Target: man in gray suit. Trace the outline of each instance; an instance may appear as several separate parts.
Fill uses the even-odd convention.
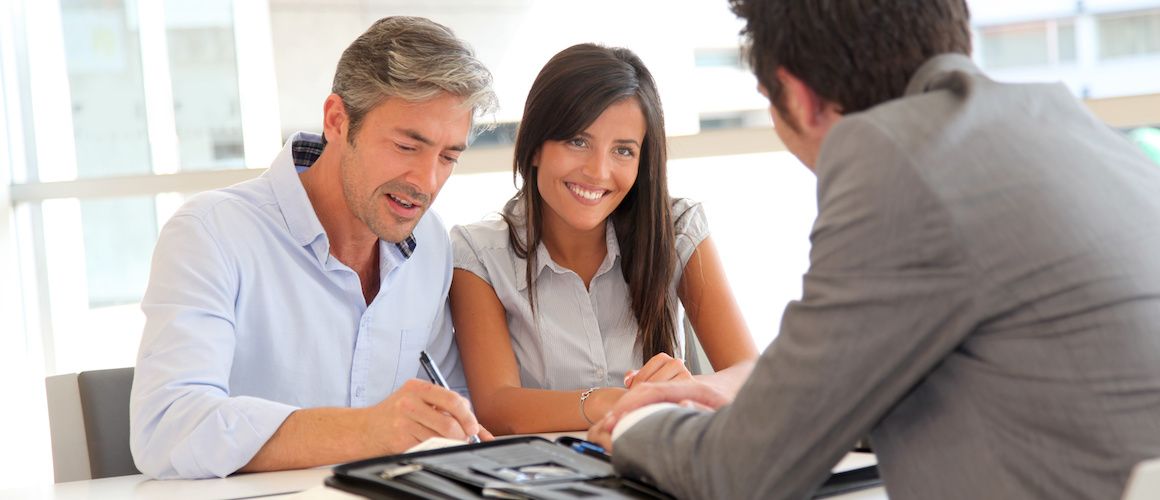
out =
[[[869,433],[891,499],[1002,498],[1117,498],[1135,462],[1160,455],[1160,171],[1123,137],[1097,120],[1060,85],[1001,84],[987,78],[971,62],[968,10],[963,0],[730,0],[734,11],[747,21],[748,54],[785,145],[817,175],[818,212],[801,300],[787,306],[780,332],[731,403],[702,383],[651,384],[635,389],[588,435],[612,449],[617,469],[687,498],[803,498],[810,494],[857,439]],[[720,407],[716,412],[644,403],[689,400]]]

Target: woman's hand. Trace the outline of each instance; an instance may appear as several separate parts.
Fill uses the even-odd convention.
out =
[[[665,353],[659,353],[651,358],[641,369],[628,372],[625,377],[624,384],[626,388],[632,388],[634,384],[638,384],[646,382],[660,382],[686,380],[692,380],[693,376],[685,366],[683,360],[675,358]]]

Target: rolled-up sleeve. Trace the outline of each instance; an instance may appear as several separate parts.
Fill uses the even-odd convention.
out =
[[[130,404],[130,446],[136,465],[144,474],[156,478],[190,478],[225,477],[247,464],[296,407],[252,397],[230,397],[229,381],[235,350],[235,304],[240,276],[235,265],[227,258],[203,220],[194,215],[178,213],[163,228],[155,250],[148,289],[141,305],[147,318],[136,368]]]

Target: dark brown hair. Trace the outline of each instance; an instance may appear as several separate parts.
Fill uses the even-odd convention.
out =
[[[777,67],[783,67],[802,81],[822,98],[836,104],[842,114],[861,111],[903,95],[906,86],[918,67],[933,56],[944,53],[970,54],[969,11],[965,0],[729,0],[732,11],[747,22],[741,34],[745,35],[747,59],[758,80],[768,91],[771,103],[783,116],[787,116],[782,88],[775,75]]]
[[[654,80],[640,59],[628,49],[604,47],[592,44],[579,44],[559,52],[543,67],[532,85],[516,135],[513,179],[520,178],[519,190],[501,213],[509,227],[509,239],[518,257],[525,259],[529,300],[535,312],[535,292],[533,271],[536,267],[536,249],[541,242],[543,201],[538,189],[537,172],[533,159],[545,142],[570,140],[591,125],[610,105],[630,98],[638,102],[646,122],[646,130],[640,153],[638,173],[633,187],[610,216],[621,250],[621,270],[629,289],[632,309],[639,329],[637,340],[641,347],[644,362],[657,353],[673,354],[676,343],[675,306],[668,293],[677,262],[674,229],[667,186],[666,161],[666,139],[662,108]],[[514,213],[517,206],[523,209],[523,221]],[[517,229],[520,225],[525,229],[521,236]]]

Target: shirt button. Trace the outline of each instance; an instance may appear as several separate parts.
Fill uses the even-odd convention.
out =
[[[355,396],[359,398],[362,398],[364,393],[364,389],[362,387],[358,387],[355,391]]]

